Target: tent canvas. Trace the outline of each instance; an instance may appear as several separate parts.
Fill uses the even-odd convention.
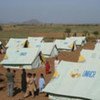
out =
[[[31,48],[37,47],[36,48],[40,49],[40,50],[45,57],[56,57],[54,56],[58,55],[58,51],[56,45],[55,44],[51,42],[47,42],[39,43],[39,42],[34,44],[34,43],[31,42],[31,44],[29,44]]]
[[[27,39],[23,38],[10,38],[6,46],[8,48],[23,48]]]
[[[57,47],[58,50],[61,51],[67,51],[65,50],[69,51],[72,51],[72,49],[75,50],[76,48],[75,41],[72,40],[67,38],[66,40],[62,40],[58,39],[55,40],[54,43]]]
[[[9,50],[8,48],[5,56],[3,60],[2,62],[1,60],[1,64],[5,66],[3,67],[9,68],[7,67],[14,68],[20,68],[20,67],[28,69],[36,68],[40,66],[41,62],[39,57],[39,53],[40,53],[39,49],[35,48],[34,49],[30,48],[23,48],[17,49],[9,48]]]
[[[97,52],[99,52],[100,50],[100,43],[98,41],[95,45],[94,51],[95,50]]]
[[[86,42],[86,37],[70,37],[71,40],[74,40],[77,46],[83,46]]]
[[[89,61],[93,62],[95,59],[95,61],[99,61],[100,59],[100,53],[97,52],[93,50],[90,50],[82,49],[80,53],[81,56],[84,56],[85,61],[88,62]]]
[[[43,42],[43,37],[28,37],[28,41],[29,43],[33,43],[36,42],[34,43],[39,42]]]
[[[42,54],[46,57],[54,57],[58,55],[58,51],[56,45],[54,43],[44,42],[46,43],[42,43],[41,48]]]
[[[77,98],[78,99],[86,99],[99,100],[100,98],[100,94],[99,96],[100,91],[100,87],[99,89],[100,83],[100,67],[99,69],[100,63],[95,62],[93,63],[77,63],[71,62],[61,61],[57,68],[57,70],[59,74],[57,77],[51,79],[51,80],[43,90],[44,92],[48,93],[52,97],[51,100],[73,100]]]

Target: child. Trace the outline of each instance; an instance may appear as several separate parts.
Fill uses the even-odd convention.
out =
[[[45,81],[44,76],[45,75],[41,74],[39,80],[39,92],[43,92],[41,91],[43,90],[45,86]]]

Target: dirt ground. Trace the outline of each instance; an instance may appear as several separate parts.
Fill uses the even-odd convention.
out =
[[[6,84],[6,80],[5,76],[6,70],[7,69],[3,68],[3,66],[0,66],[0,77],[4,80],[1,80],[0,85],[1,86],[3,87],[1,88],[0,89],[0,100],[24,100],[22,99],[24,94],[20,91],[20,87],[21,75],[21,71],[20,69],[16,69],[15,83],[16,91],[15,95],[12,97],[8,97],[7,94]],[[82,49],[82,48],[87,49],[94,49],[94,44],[96,44],[92,42],[88,42],[84,47],[78,47],[77,50],[76,50],[72,52],[68,52],[64,51],[59,53],[58,58],[61,60],[76,62],[78,61],[78,59],[80,52]],[[50,80],[54,72],[54,68],[53,65],[54,67],[53,61],[54,63],[54,58],[49,58],[51,59],[48,59],[51,65],[51,74],[47,75],[45,73],[45,69],[46,68],[42,67],[35,69],[31,70],[27,70],[27,72],[36,73],[38,78],[39,78],[40,73],[43,73],[45,77],[46,83],[47,84]],[[30,96],[24,99],[25,100],[49,100],[45,93],[41,94],[40,94],[34,98],[33,98]],[[0,61],[2,60],[4,55],[0,55]]]

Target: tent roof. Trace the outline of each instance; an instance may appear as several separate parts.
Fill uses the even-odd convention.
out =
[[[71,50],[72,48],[72,44],[73,46],[74,41],[69,39],[64,40],[56,39],[54,42],[54,43],[57,47],[58,49]]]
[[[76,45],[82,45],[82,42],[86,40],[86,37],[70,37],[70,39],[76,41],[76,43],[75,41]]]
[[[38,55],[40,51],[38,50],[40,49],[34,48],[35,49],[30,48],[26,48],[14,49],[9,48],[9,50],[8,48],[5,56],[5,60],[4,58],[2,62],[1,63],[1,64],[6,65],[10,65],[10,64],[12,65],[17,64],[15,65],[20,64],[18,65],[24,64],[22,65],[28,64],[32,64]]]
[[[29,43],[33,42],[31,43],[37,42],[41,42],[43,39],[43,37],[28,37],[28,39]]]
[[[100,53],[93,51],[95,50],[90,50],[82,49],[80,53],[80,55],[84,56],[85,57],[85,61],[88,61],[86,62],[91,61],[97,60],[95,61],[100,60]]]
[[[85,40],[87,38],[84,36],[81,36],[77,37],[69,37],[76,40],[81,39],[81,40]]]
[[[95,46],[94,50],[97,52],[99,52],[100,50],[100,43],[96,43]]]
[[[96,62],[94,63],[77,63],[61,61],[57,68],[57,70],[59,74],[59,76],[55,78],[51,79],[51,80],[44,89],[43,91],[48,93],[55,94],[61,96],[67,96],[76,97],[85,98],[89,99],[98,100],[100,99],[100,94],[99,96],[100,90],[99,86],[100,84],[100,67],[99,69],[100,64],[96,64]]]
[[[40,43],[39,42],[34,44],[34,42],[32,45],[32,41],[30,45],[30,46],[34,48],[35,47],[40,49],[44,55],[50,55],[52,51],[55,46],[55,44],[50,42],[46,42]]]
[[[23,47],[27,39],[23,38],[10,38],[6,46],[7,47],[14,48],[14,47],[18,48]]]
[[[46,55],[50,55],[55,46],[55,44],[53,43],[42,43],[41,48],[42,53]]]

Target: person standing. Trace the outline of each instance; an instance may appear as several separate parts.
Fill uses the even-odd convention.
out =
[[[33,79],[36,89],[36,91],[34,91],[34,96],[38,95],[39,91],[38,86],[38,81],[36,75],[36,73],[33,74]]]
[[[9,70],[11,69],[7,68],[6,79],[7,77],[7,84],[8,96],[13,96],[14,94],[13,95],[14,91],[14,74]]]
[[[41,93],[45,86],[45,82],[44,75],[41,73],[39,80],[39,92]]]
[[[27,89],[25,94],[24,97],[27,97],[31,91],[32,97],[34,97],[34,91],[36,91],[35,85],[33,79],[32,75],[33,74],[29,73],[27,75],[26,81],[27,79]]]
[[[60,61],[59,60],[57,56],[54,61],[54,66],[56,71],[58,65]]]
[[[39,54],[39,55],[41,62],[42,67],[46,66],[45,65],[45,59],[41,51]]]
[[[50,72],[50,65],[48,61],[46,61],[45,68],[46,75],[47,74],[51,73]]]
[[[26,81],[26,73],[25,69],[22,69],[21,80],[21,89],[24,94],[26,91],[27,82]]]

